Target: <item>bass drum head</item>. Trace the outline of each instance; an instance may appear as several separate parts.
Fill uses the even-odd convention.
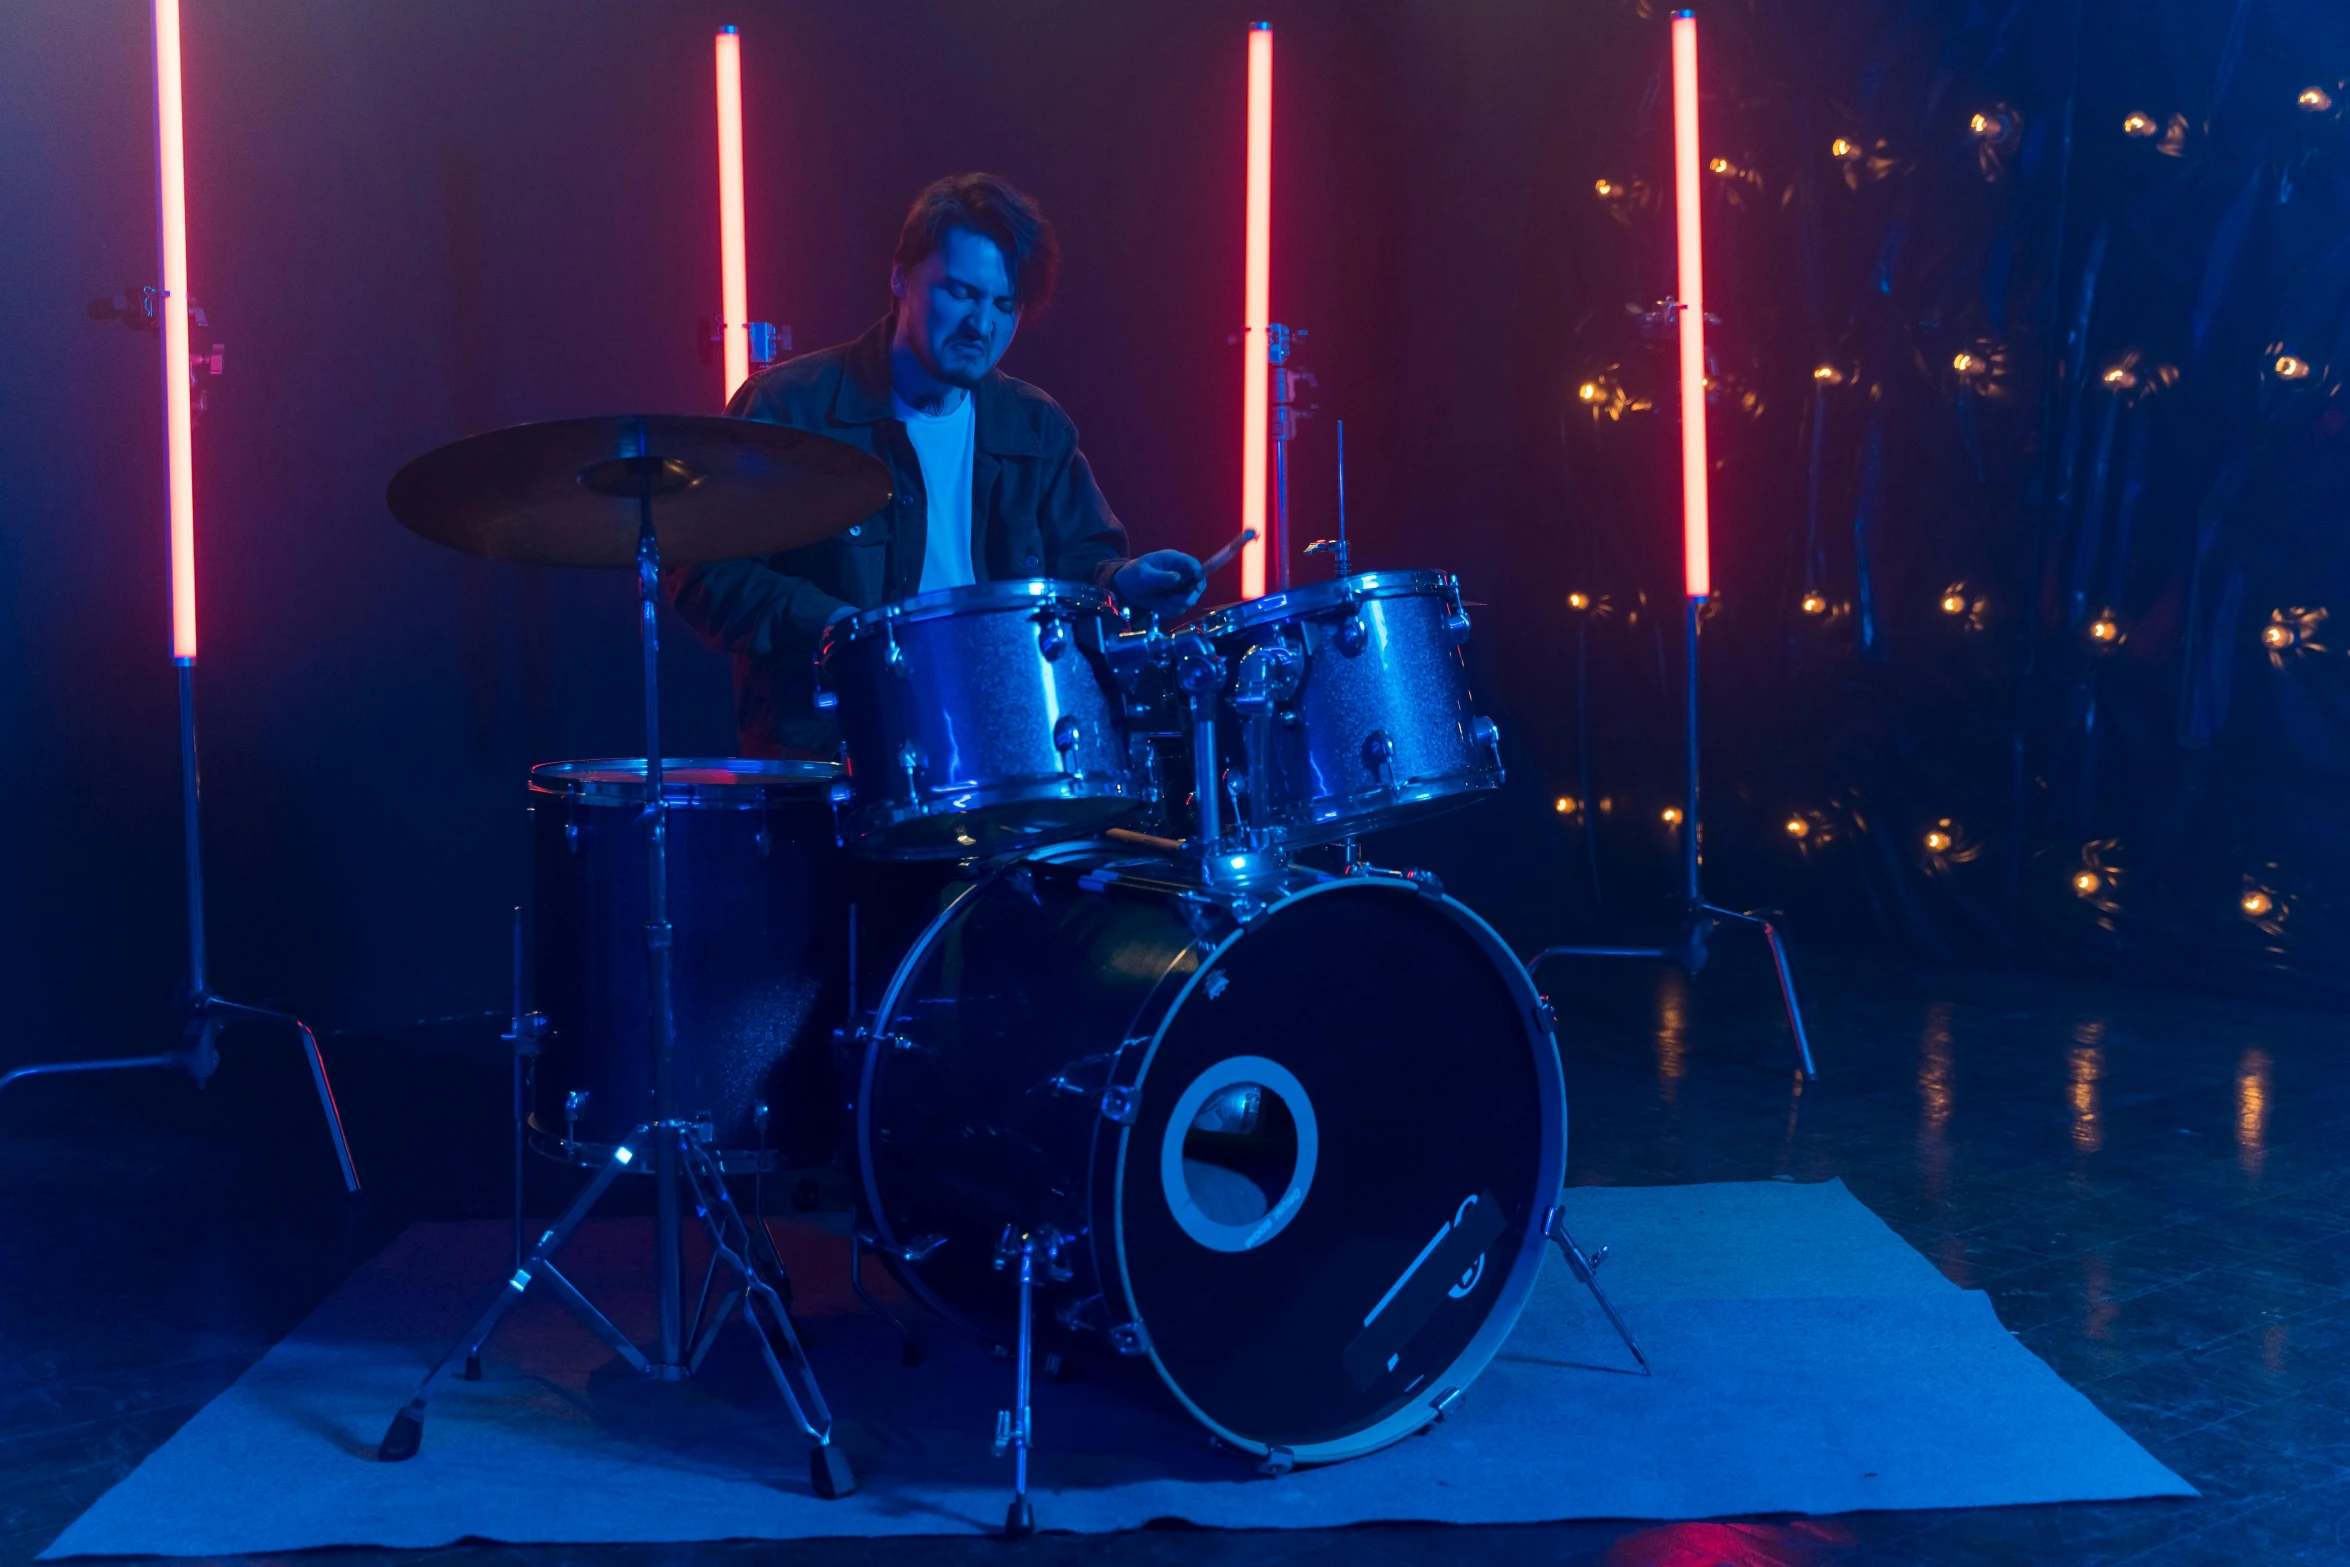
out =
[[[1431,1406],[1481,1372],[1520,1313],[1542,1260],[1544,1218],[1563,1181],[1566,1115],[1556,1050],[1532,984],[1489,927],[1459,904],[1399,882],[1342,881],[1301,892],[1225,943],[1195,975],[1159,1034],[1139,1080],[1139,1114],[1116,1144],[1115,1246],[1124,1289],[1163,1381],[1192,1413],[1225,1439],[1255,1450],[1286,1446],[1299,1461],[1330,1461],[1369,1452],[1428,1423]]]

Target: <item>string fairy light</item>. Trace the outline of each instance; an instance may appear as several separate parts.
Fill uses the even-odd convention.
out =
[[[2301,109],[2314,113],[2323,113],[2332,109],[2335,100],[2323,87],[2313,85],[2302,90],[2295,100]]]
[[[2291,354],[2278,354],[2273,363],[2273,371],[2281,380],[2296,381],[2306,379],[2312,374],[2312,368],[2308,361]]]
[[[2158,132],[2159,126],[2152,117],[2142,112],[2133,111],[2124,118],[2121,128],[2125,135],[2135,138],[2153,138]]]

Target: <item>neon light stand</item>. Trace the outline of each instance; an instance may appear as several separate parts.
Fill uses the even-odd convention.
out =
[[[1529,970],[1563,956],[1668,959],[1694,975],[1707,961],[1707,943],[1717,924],[1734,923],[1759,928],[1769,949],[1803,1077],[1817,1075],[1782,936],[1764,911],[1731,911],[1710,904],[1702,890],[1698,692],[1700,618],[1711,595],[1702,240],[1696,25],[1692,11],[1677,11],[1672,20],[1678,297],[1671,305],[1678,317],[1685,569],[1685,792],[1680,824],[1683,924],[1677,941],[1657,947],[1550,946],[1527,960]]]
[[[182,810],[189,937],[188,980],[178,1002],[183,1018],[180,1050],[158,1055],[27,1065],[0,1075],[0,1090],[37,1076],[149,1068],[179,1068],[202,1087],[218,1067],[217,1035],[229,1021],[276,1023],[294,1029],[301,1042],[348,1193],[361,1188],[314,1032],[294,1014],[232,1002],[209,989],[193,681],[197,650],[194,584],[191,374],[184,157],[178,0],[154,0],[160,235],[162,270],[161,320],[173,619],[173,656],[177,671]]]

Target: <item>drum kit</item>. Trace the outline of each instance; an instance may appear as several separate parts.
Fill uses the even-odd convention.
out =
[[[428,1401],[450,1375],[478,1376],[482,1344],[533,1283],[544,1283],[640,1374],[690,1377],[727,1320],[742,1318],[810,1451],[813,1490],[829,1499],[856,1486],[790,1308],[791,1284],[762,1212],[738,1209],[729,1180],[840,1161],[855,1197],[850,1266],[858,1295],[916,1344],[863,1287],[868,1253],[922,1306],[1012,1352],[1017,1386],[995,1441],[1015,1462],[1007,1533],[1030,1533],[1031,1360],[1091,1355],[1269,1472],[1364,1455],[1442,1419],[1514,1326],[1551,1242],[1639,1355],[1559,1219],[1567,1114],[1551,1009],[1498,935],[1429,874],[1368,864],[1357,837],[1475,798],[1503,780],[1497,731],[1471,704],[1463,650],[1470,628],[1455,579],[1434,571],[1349,573],[1163,627],[1067,581],[1000,581],[924,594],[836,620],[817,649],[816,703],[839,722],[838,760],[661,759],[655,598],[662,564],[765,555],[829,537],[887,502],[887,470],[864,454],[806,431],[710,416],[638,416],[529,425],[464,440],[412,462],[389,487],[394,515],[427,538],[489,558],[636,569],[644,668],[645,757],[543,764],[531,771],[537,1011],[516,1002],[518,1139],[592,1175],[516,1263],[494,1303],[425,1378],[380,1445],[386,1461],[417,1453]],[[557,1268],[565,1240],[624,1172],[654,1177],[657,1341],[641,1349]],[[926,918],[876,942],[851,900],[892,876],[921,885]],[[889,974],[872,1007],[860,1006],[860,961]],[[688,1227],[705,1241],[690,1310]]]

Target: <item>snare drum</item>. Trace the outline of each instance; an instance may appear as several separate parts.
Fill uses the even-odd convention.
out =
[[[842,1098],[831,1055],[830,1032],[847,1011],[846,862],[834,843],[827,793],[839,770],[827,763],[734,759],[665,761],[669,909],[673,930],[674,1105],[680,1117],[709,1125],[712,1151],[728,1171],[821,1163],[835,1152]],[[645,942],[649,790],[641,758],[546,763],[531,769],[536,1000],[548,1024],[533,1070],[532,1143],[545,1154],[579,1164],[599,1164],[653,1112]]]
[[[938,590],[862,612],[827,628],[819,653],[818,706],[836,708],[849,757],[839,821],[844,844],[884,860],[957,859],[986,856],[1100,832],[1147,808],[1149,785],[1129,759],[1121,695],[1101,656],[1105,636],[1117,626],[1107,595],[1090,587],[1026,579]]]
[[[1462,649],[1470,630],[1455,577],[1435,571],[1361,573],[1211,612],[1199,625],[1228,661],[1234,682],[1219,736],[1246,824],[1304,847],[1382,829],[1500,787],[1504,777],[1496,725],[1474,711]]]

